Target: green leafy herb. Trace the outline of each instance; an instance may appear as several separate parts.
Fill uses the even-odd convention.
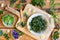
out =
[[[20,9],[18,8],[21,8],[22,4],[18,4],[17,3],[16,8]]]
[[[54,5],[54,0],[50,0],[50,11],[54,11],[55,3]]]
[[[57,31],[56,30],[52,36],[53,40],[56,40],[59,36],[59,32]]]
[[[8,14],[4,16],[2,16],[2,21],[5,25],[6,26],[11,26],[12,25],[14,21],[14,17],[12,15]]]
[[[0,36],[2,36],[3,35],[3,31],[1,29],[0,31]]]
[[[29,23],[31,28],[29,28],[35,32],[40,32],[44,30],[45,30],[47,24],[46,20],[42,19],[42,16],[36,16],[38,17],[34,17],[30,23]]]
[[[8,34],[6,34],[2,35],[7,39],[5,40],[9,40],[9,38]]]
[[[0,10],[0,15],[3,14],[3,10]]]
[[[54,3],[54,0],[50,0],[50,9],[46,11],[53,16],[55,23],[55,24],[59,21],[58,18],[57,14],[54,12],[54,7],[58,4],[60,3],[55,4],[57,3]]]
[[[58,18],[57,14],[53,11],[47,10],[46,10],[51,16],[52,14],[53,19],[54,17],[54,22],[55,24],[59,21]]]
[[[35,5],[39,5],[39,6],[43,7],[45,4],[44,0],[32,0],[31,3],[31,4],[35,6]]]
[[[20,26],[23,27],[25,26],[25,23],[23,22],[21,22],[17,24]]]
[[[28,18],[28,16],[26,12],[24,14],[25,19],[26,18]]]
[[[54,0],[50,0],[50,11],[54,11],[54,7],[56,6],[60,6],[60,3],[54,3]]]

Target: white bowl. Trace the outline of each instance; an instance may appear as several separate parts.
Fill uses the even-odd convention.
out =
[[[30,16],[27,22],[27,27],[30,32],[35,35],[40,35],[41,32],[37,33],[32,30],[30,30],[30,25],[29,24],[32,20],[33,18],[39,16],[43,16],[41,17],[47,21],[47,28],[49,24],[49,22],[46,16],[47,15],[45,15],[41,13],[34,13],[34,14]]]

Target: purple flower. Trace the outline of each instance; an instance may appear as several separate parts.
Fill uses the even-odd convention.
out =
[[[16,39],[17,39],[19,34],[18,33],[16,30],[12,30],[12,36]]]

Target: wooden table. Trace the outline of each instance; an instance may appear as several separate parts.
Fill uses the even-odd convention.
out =
[[[18,39],[21,40],[36,40],[34,39],[29,36],[25,34],[23,36]],[[0,29],[6,29],[6,28],[6,26],[5,28],[3,24],[2,26],[1,15],[0,18]],[[49,2],[50,1],[46,0],[46,6],[43,7],[43,9],[45,9],[49,8]],[[0,40],[7,40],[3,37],[4,36],[0,37]],[[58,13],[57,13],[59,17],[60,20],[60,12]],[[60,0],[55,0],[55,2],[60,2]],[[60,6],[56,6],[55,8],[60,8]],[[16,15],[15,14],[15,19],[17,19],[18,19]],[[14,26],[11,28],[7,28],[8,29],[13,29],[14,27]],[[47,40],[51,40],[51,36],[50,38]],[[12,39],[10,38],[10,40],[14,40]],[[28,2],[29,4],[29,1]],[[16,21],[17,21],[18,20],[16,20]],[[16,25],[16,22],[15,23]]]

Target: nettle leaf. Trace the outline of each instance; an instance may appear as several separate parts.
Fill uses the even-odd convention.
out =
[[[28,18],[28,16],[27,12],[24,12],[24,17],[27,18]]]
[[[54,5],[54,0],[50,0],[50,11],[54,11],[55,3]]]
[[[54,12],[55,10],[55,8],[54,8],[57,4],[54,3],[54,0],[50,0],[50,9],[46,11],[53,16],[55,24],[59,21],[58,19],[58,15]]]
[[[0,36],[2,36],[3,35],[3,31],[1,29],[0,31]]]
[[[59,32],[57,31],[55,31],[52,36],[52,37],[54,40],[58,39],[59,35]]]
[[[0,15],[3,14],[3,10],[0,10]]]
[[[14,17],[12,15],[8,14],[4,16],[2,16],[2,22],[4,22],[7,26],[12,25],[14,21]]]
[[[16,25],[23,27],[25,26],[25,22],[21,21],[23,22],[20,22]]]
[[[5,33],[5,34],[2,35],[7,39],[5,40],[9,40],[9,38],[8,34]]]
[[[45,4],[44,0],[32,0],[31,3],[31,4],[35,6],[36,5],[40,5],[38,6],[43,7]]]

